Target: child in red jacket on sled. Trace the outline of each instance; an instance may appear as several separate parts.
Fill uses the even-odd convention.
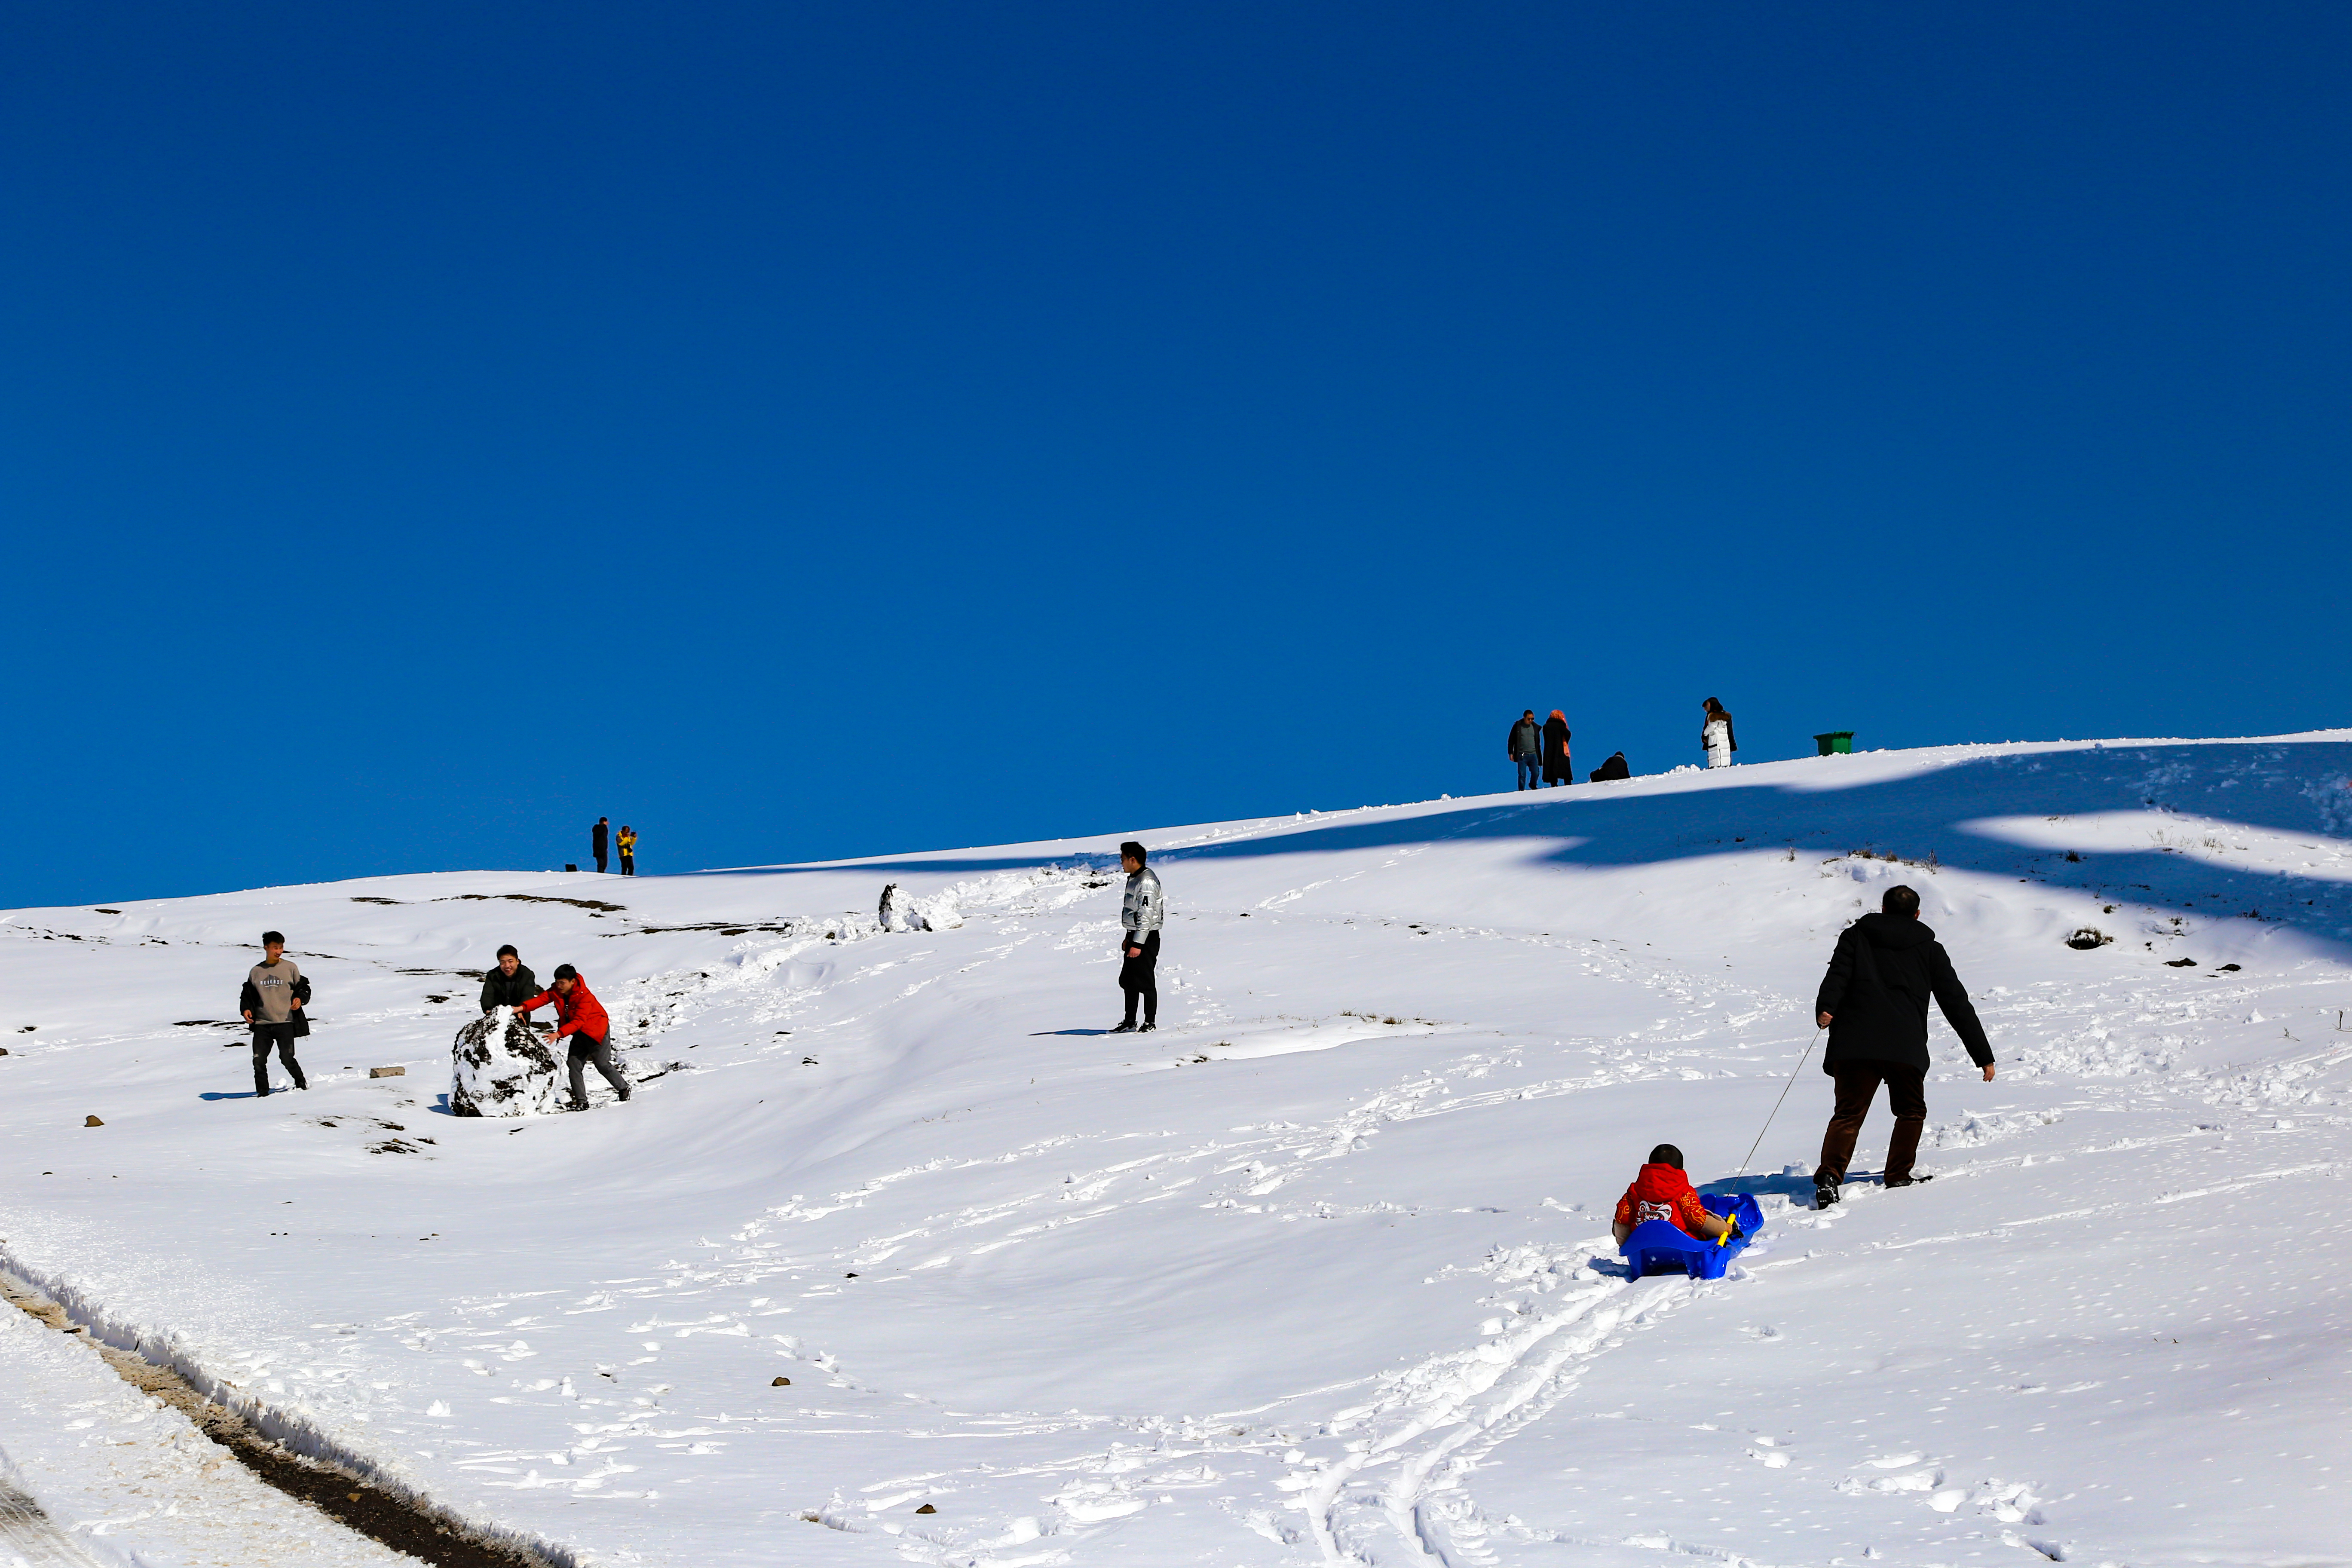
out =
[[[1621,1247],[1635,1226],[1651,1220],[1667,1220],[1689,1235],[1705,1239],[1737,1238],[1741,1233],[1736,1220],[1708,1213],[1685,1173],[1683,1155],[1675,1145],[1658,1144],[1616,1206],[1612,1235]]]

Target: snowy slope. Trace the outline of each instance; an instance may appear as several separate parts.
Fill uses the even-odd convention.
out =
[[[1,936],[0,1061],[0,1262],[287,1434],[582,1563],[1570,1563],[2352,1562],[2344,1210],[2352,996],[2352,733],[2255,741],[1972,747],[1816,759],[1549,792],[1146,833],[1170,898],[1161,1033],[1116,1037],[1117,837],[660,879],[459,872],[7,916]],[[1835,932],[1895,879],[1918,887],[2001,1055],[1987,1085],[1937,1023],[1924,1186],[1809,1211],[1829,1081],[1809,1064],[1741,1183],[1733,1174],[1811,1037],[1809,1005]],[[576,963],[617,1022],[635,1100],[521,1122],[447,1117],[448,1046],[500,941],[540,970]],[[1610,1205],[1657,1140],[1680,1143],[1696,1181],[1761,1193],[1771,1224],[1726,1281],[1624,1280],[1606,1236]],[[252,1100],[235,990],[264,925],[281,927],[318,989],[309,1092]],[[895,880],[945,929],[883,933],[874,912]],[[1856,1157],[1874,1171],[1887,1124],[1880,1109]]]

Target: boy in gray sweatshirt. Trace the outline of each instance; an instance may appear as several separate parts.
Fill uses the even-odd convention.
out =
[[[253,1065],[257,1099],[269,1095],[268,1059],[273,1044],[296,1089],[307,1089],[307,1083],[295,1054],[294,1041],[310,1032],[301,1010],[310,994],[310,986],[296,964],[283,957],[285,938],[275,931],[263,933],[264,961],[251,968],[241,991],[240,1006],[244,1017],[252,1027]]]

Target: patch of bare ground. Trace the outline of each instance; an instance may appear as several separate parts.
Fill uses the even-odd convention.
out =
[[[184,1414],[204,1435],[226,1450],[258,1479],[383,1545],[440,1568],[565,1568],[564,1563],[511,1542],[487,1539],[466,1523],[349,1468],[298,1454],[253,1427],[243,1416],[202,1395],[176,1372],[88,1335],[88,1330],[72,1322],[63,1308],[16,1276],[0,1271],[0,1298],[59,1333],[87,1337],[102,1359],[126,1383]]]

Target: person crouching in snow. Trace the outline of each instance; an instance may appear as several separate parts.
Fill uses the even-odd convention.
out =
[[[583,1064],[592,1060],[622,1102],[631,1099],[631,1088],[615,1063],[611,1047],[609,1017],[572,964],[564,963],[553,970],[552,988],[516,1005],[518,1014],[526,1014],[538,1006],[552,1003],[558,1014],[557,1038],[571,1037],[568,1056],[572,1110],[588,1109],[583,1079]]]
[[[1704,1239],[1738,1238],[1741,1233],[1736,1220],[1708,1213],[1685,1173],[1683,1155],[1675,1145],[1658,1144],[1616,1205],[1612,1236],[1621,1247],[1636,1226],[1652,1220],[1666,1220],[1686,1233]]]

